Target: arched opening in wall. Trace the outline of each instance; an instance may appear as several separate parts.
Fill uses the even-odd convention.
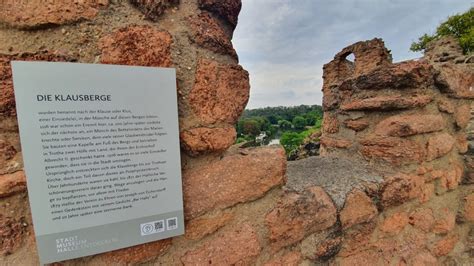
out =
[[[344,58],[351,63],[352,63],[354,64],[355,60],[355,55],[352,53],[349,54]]]

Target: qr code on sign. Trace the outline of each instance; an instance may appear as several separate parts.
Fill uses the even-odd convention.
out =
[[[177,219],[177,217],[175,217],[167,219],[167,230],[174,230],[178,228]]]
[[[159,221],[158,221],[154,223],[155,231],[158,232],[163,232],[165,230],[164,221],[165,220],[161,220]]]

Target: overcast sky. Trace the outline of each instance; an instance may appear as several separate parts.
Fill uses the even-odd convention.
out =
[[[247,108],[253,108],[269,106],[288,106],[304,104],[322,104],[322,66],[331,60],[335,54],[343,48],[355,42],[379,37],[384,40],[387,48],[391,50],[395,62],[420,57],[420,54],[409,51],[410,44],[424,33],[433,33],[437,25],[451,15],[468,10],[474,4],[474,0],[242,0],[243,4],[238,23],[233,39],[233,44],[239,55],[240,64],[250,72],[251,89],[250,98]]]

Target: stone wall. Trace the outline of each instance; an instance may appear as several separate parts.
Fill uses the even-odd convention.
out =
[[[135,0],[125,1],[92,0],[76,1],[34,0],[24,1],[2,0],[0,11],[0,234],[0,265],[37,265],[38,261],[28,200],[12,85],[10,60],[38,60],[167,67],[177,68],[177,79],[186,227],[186,235],[111,252],[61,263],[67,265],[96,265],[153,263],[169,265],[193,264],[230,264],[263,262],[271,257],[266,247],[267,240],[263,218],[265,213],[276,200],[277,188],[284,184],[286,161],[283,149],[276,147],[256,149],[227,149],[235,143],[236,133],[234,125],[246,105],[249,95],[249,75],[238,63],[238,58],[231,41],[241,7],[240,0]]]
[[[0,265],[37,265],[38,261],[21,154],[9,62],[14,59],[175,67],[177,78],[186,234],[182,236],[79,259],[56,263],[62,265],[304,265],[330,262],[338,265],[399,264],[417,265],[441,262],[469,263],[474,253],[474,197],[471,179],[462,177],[467,147],[465,129],[468,122],[472,91],[464,86],[472,83],[472,59],[462,58],[451,41],[449,51],[438,51],[436,45],[424,60],[392,64],[389,53],[380,40],[357,43],[343,50],[324,69],[325,112],[322,158],[314,157],[294,162],[287,164],[283,149],[277,146],[249,149],[233,146],[236,134],[233,126],[246,104],[249,96],[249,75],[238,63],[238,58],[231,42],[241,4],[239,0],[111,0],[53,1],[35,0],[23,1],[3,0],[0,12],[0,236]],[[352,64],[343,58],[354,52],[356,59]]]
[[[474,65],[471,57],[463,56],[460,48],[454,39],[447,38],[430,45],[424,58],[393,64],[388,50],[380,39],[356,43],[344,49],[330,62],[324,66],[324,117],[321,155],[357,159],[368,162],[373,167],[384,171],[384,179],[374,196],[372,191],[372,203],[376,205],[380,213],[377,218],[349,229],[343,234],[350,240],[343,243],[335,261],[339,263],[384,264],[432,264],[436,262],[454,262],[458,264],[472,262],[474,227],[471,211],[474,200],[474,187],[463,157],[468,151],[467,127],[471,117],[471,107],[474,96]],[[349,196],[344,209],[353,205],[355,214],[361,211],[356,196]],[[354,63],[345,58],[350,54],[355,54]]]

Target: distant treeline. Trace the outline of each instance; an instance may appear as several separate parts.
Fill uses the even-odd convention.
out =
[[[301,106],[286,107],[282,106],[276,107],[268,107],[248,110],[246,109],[241,117],[241,119],[260,117],[264,117],[272,124],[278,124],[278,121],[281,120],[293,121],[294,117],[301,116],[311,121],[308,122],[312,122],[314,117],[322,118],[323,111],[321,106],[317,105],[299,105]]]

